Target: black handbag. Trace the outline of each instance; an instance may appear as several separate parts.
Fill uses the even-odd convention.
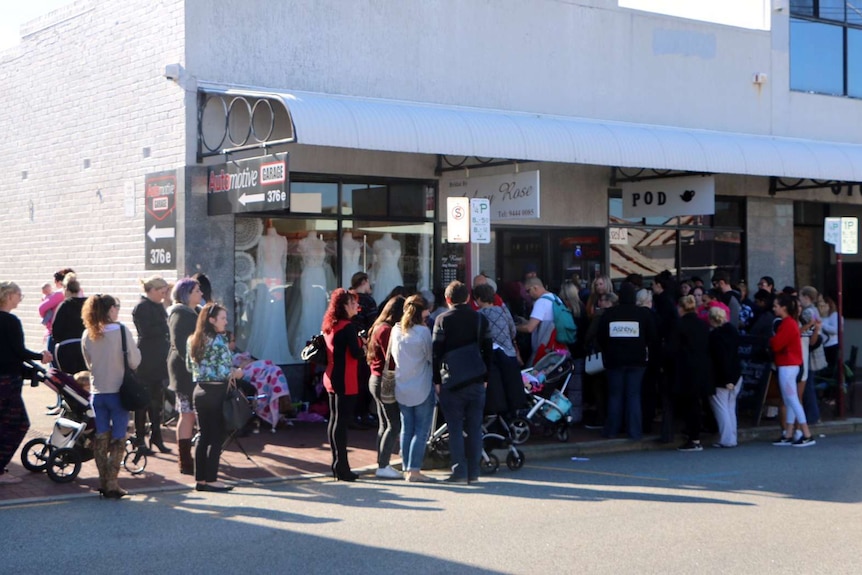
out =
[[[476,342],[450,350],[443,357],[441,364],[441,385],[444,390],[456,390],[473,381],[485,376],[487,372],[486,365],[481,353],[479,342],[481,323],[481,316],[478,321]]]
[[[315,335],[307,341],[306,345],[302,350],[300,354],[301,359],[307,362],[325,366],[328,362],[328,354],[323,333]]]
[[[392,331],[390,335],[385,356],[385,361],[380,380],[380,389],[379,391],[380,401],[385,404],[393,404],[397,402],[395,395],[396,380],[395,379],[395,370],[390,368],[390,353],[392,342]]]
[[[147,407],[150,403],[150,394],[148,389],[137,378],[136,374],[128,365],[127,353],[126,330],[124,324],[120,324],[124,366],[124,377],[119,392],[120,401],[123,408],[133,412]]]
[[[253,412],[248,400],[236,387],[229,385],[223,404],[222,412],[226,430],[230,432],[243,428],[253,416]]]

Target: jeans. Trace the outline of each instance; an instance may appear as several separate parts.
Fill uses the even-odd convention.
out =
[[[129,421],[129,411],[121,405],[119,393],[97,393],[93,395],[92,404],[95,415],[96,434],[111,432],[113,440],[125,440]]]
[[[421,471],[423,463],[427,441],[431,431],[436,395],[432,390],[421,404],[414,406],[399,404],[401,415],[401,452],[404,471]]]
[[[623,366],[625,367],[608,368],[606,372],[608,384],[608,411],[604,435],[610,437],[617,435],[621,431],[624,408],[622,400],[625,396],[625,412],[629,436],[638,441],[642,436],[641,386],[646,367]]]
[[[452,477],[459,478],[478,479],[480,462],[482,450],[482,424],[485,399],[485,388],[483,384],[475,383],[456,390],[441,389],[439,397],[440,405],[448,425],[450,454],[452,463]]]
[[[387,404],[380,401],[380,376],[372,375],[369,380],[369,390],[377,405],[378,417],[377,450],[377,463],[379,468],[383,468],[389,465],[395,442],[401,431],[401,422],[399,405],[395,403]]]

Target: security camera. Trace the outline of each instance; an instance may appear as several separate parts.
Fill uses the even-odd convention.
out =
[[[182,66],[179,64],[170,64],[165,67],[164,75],[166,79],[174,81],[179,81],[182,70]]]

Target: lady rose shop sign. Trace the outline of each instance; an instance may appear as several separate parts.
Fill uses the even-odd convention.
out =
[[[447,198],[461,197],[466,198],[483,198],[489,201],[491,222],[498,222],[506,220],[536,219],[540,218],[540,181],[539,170],[533,171],[442,181],[441,192]]]

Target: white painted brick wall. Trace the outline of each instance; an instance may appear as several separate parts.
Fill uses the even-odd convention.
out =
[[[144,270],[143,175],[184,165],[185,149],[183,90],[163,77],[165,64],[184,62],[184,4],[182,0],[135,1],[123,0],[109,2],[80,0],[25,26],[22,45],[0,54],[0,128],[5,144],[0,155],[0,243],[4,246],[0,264],[0,278],[15,280],[27,295],[16,313],[24,324],[28,346],[41,350],[43,330],[37,310],[41,284],[52,280],[53,272],[64,267],[75,268],[86,294],[110,293],[122,299],[121,320],[131,325],[131,310],[141,293],[136,280],[149,274]],[[125,182],[135,183],[134,217],[125,215]],[[144,147],[150,147],[150,157],[143,158]],[[88,158],[90,169],[82,167]]]

